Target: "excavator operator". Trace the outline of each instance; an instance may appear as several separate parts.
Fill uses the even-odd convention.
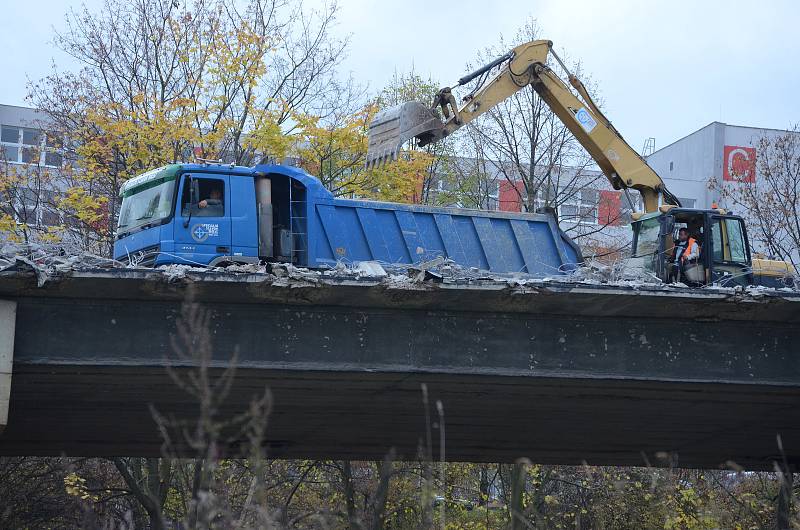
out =
[[[670,281],[677,281],[685,277],[686,268],[690,265],[696,263],[699,257],[700,248],[695,238],[691,237],[687,228],[684,227],[679,230],[679,238],[675,245],[670,263]]]

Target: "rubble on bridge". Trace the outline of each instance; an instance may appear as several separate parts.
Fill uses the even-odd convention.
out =
[[[26,245],[6,243],[0,250],[0,274],[35,275],[37,288],[61,283],[64,279],[79,276],[83,281],[94,276],[105,278],[130,278],[134,276],[148,282],[176,284],[231,282],[256,283],[274,290],[287,289],[293,290],[319,287],[356,286],[387,291],[422,292],[447,290],[451,293],[461,290],[503,292],[513,295],[541,292],[563,292],[579,290],[587,293],[620,294],[647,294],[704,300],[752,301],[770,301],[778,299],[800,300],[800,292],[790,288],[775,289],[759,286],[737,287],[710,286],[691,288],[681,283],[665,284],[652,275],[624,267],[623,263],[612,265],[590,262],[567,273],[556,271],[551,276],[535,276],[524,273],[497,273],[464,267],[443,257],[415,265],[392,264],[373,261],[356,263],[339,262],[335,267],[321,270],[307,269],[284,263],[252,264],[235,264],[224,268],[183,265],[168,265],[155,268],[146,268],[87,253],[67,253],[59,247],[36,244]],[[582,302],[591,305],[592,301],[587,299]],[[319,294],[320,300],[328,295]]]

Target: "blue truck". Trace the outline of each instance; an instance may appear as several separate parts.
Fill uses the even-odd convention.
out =
[[[411,266],[440,257],[449,258],[461,266],[499,273],[524,273],[542,276],[565,274],[582,261],[580,250],[559,227],[553,215],[484,211],[335,198],[318,180],[301,169],[282,165],[257,165],[253,167],[200,163],[167,165],[131,179],[121,187],[121,205],[114,249],[115,260],[142,266],[181,264],[200,266],[223,266],[235,263],[288,262],[300,267],[323,269],[346,263],[369,261]]]

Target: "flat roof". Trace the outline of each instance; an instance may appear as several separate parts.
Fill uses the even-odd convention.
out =
[[[668,148],[688,138],[693,135],[698,133],[711,126],[718,124],[727,127],[753,129],[761,131],[788,132],[794,132],[787,129],[771,128],[752,126],[728,124],[728,123],[717,121],[712,121],[706,125],[690,133],[689,133],[658,149],[646,157],[645,158],[647,159],[659,152]]]

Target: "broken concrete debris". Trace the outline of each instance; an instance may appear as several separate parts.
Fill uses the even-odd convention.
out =
[[[752,298],[758,298],[770,293],[796,293],[792,288],[774,289],[761,286],[735,287],[708,286],[700,288],[692,288],[680,283],[666,285],[652,274],[620,263],[609,265],[597,262],[588,262],[570,271],[554,271],[553,275],[539,276],[523,273],[498,273],[460,265],[442,256],[411,265],[374,261],[348,262],[340,261],[328,269],[319,270],[302,268],[288,263],[233,264],[223,268],[188,265],[167,265],[152,269],[139,267],[88,253],[68,253],[61,247],[36,244],[27,245],[6,243],[0,249],[0,272],[32,272],[36,277],[38,287],[73,271],[108,270],[136,270],[156,272],[166,282],[195,280],[204,275],[262,275],[264,280],[276,286],[299,287],[313,286],[320,283],[355,282],[379,283],[390,289],[410,289],[429,288],[437,284],[494,285],[506,286],[519,289],[544,287],[550,285],[603,286],[672,291],[698,291],[745,295]]]

